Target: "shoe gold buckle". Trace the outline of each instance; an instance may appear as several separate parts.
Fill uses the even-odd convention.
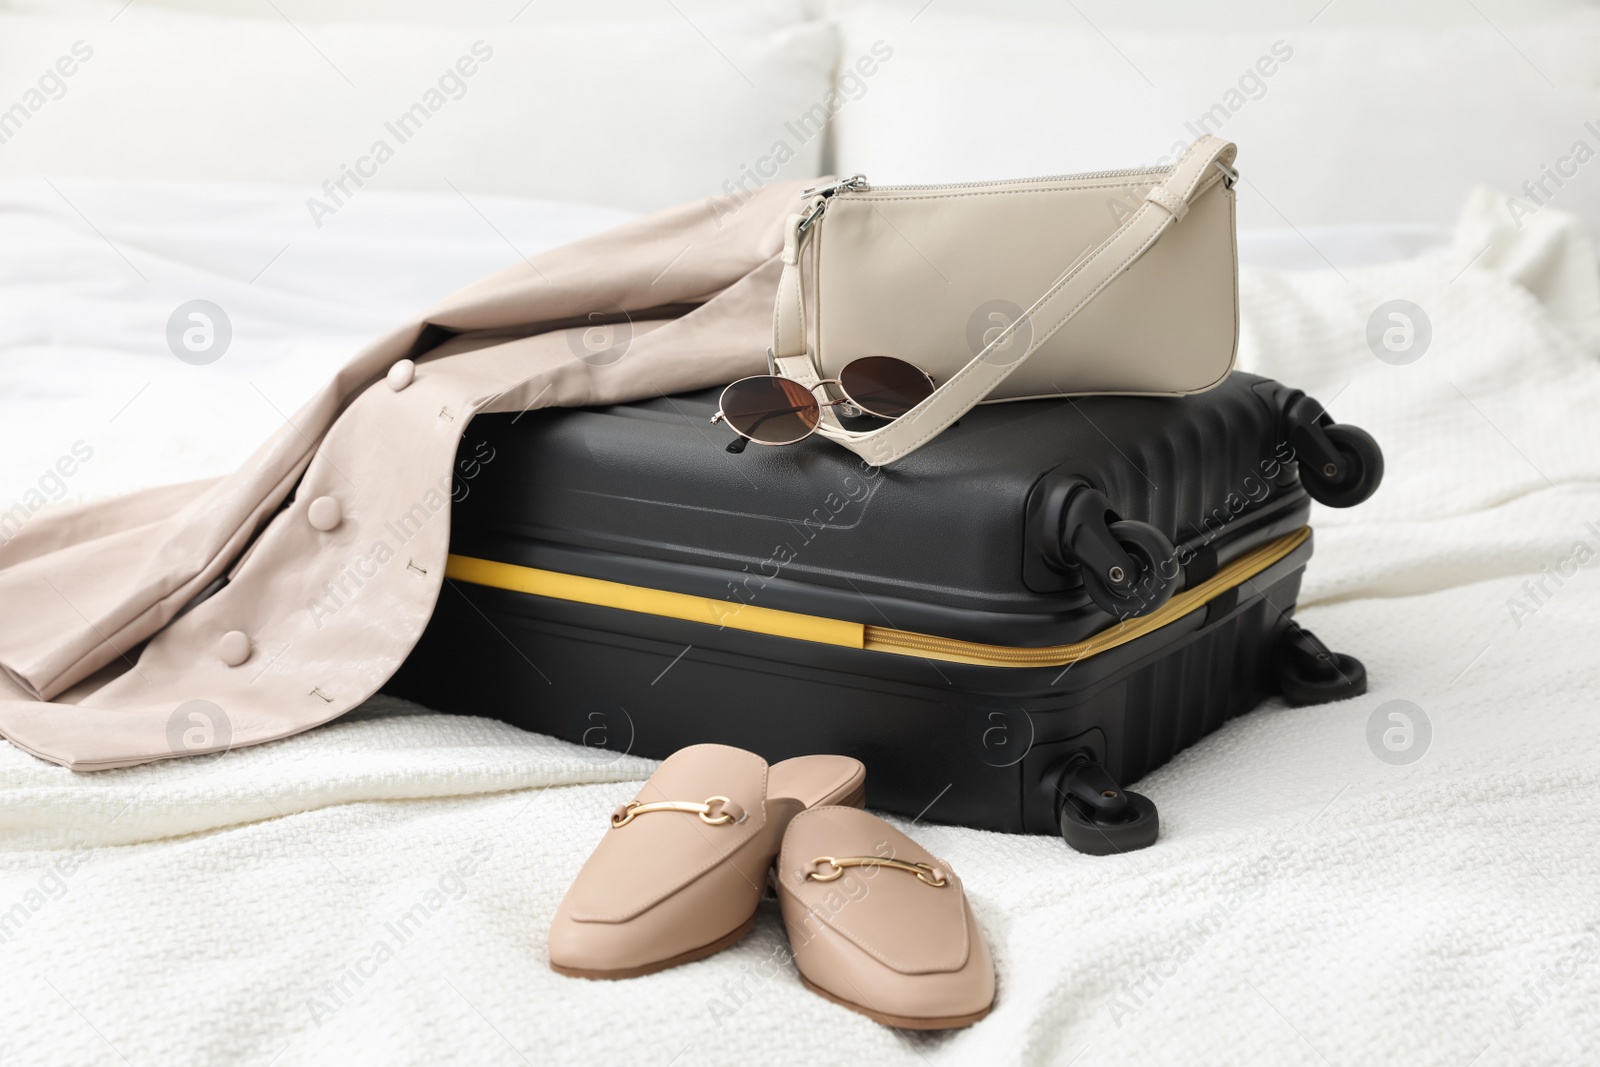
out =
[[[846,867],[883,867],[914,874],[923,883],[936,888],[944,887],[949,881],[949,873],[944,869],[923,863],[910,863],[889,858],[870,856],[844,857],[820,856],[800,871],[804,878],[821,882],[830,882],[841,878]],[[823,866],[832,867],[831,873],[824,873]]]
[[[705,824],[715,826],[744,821],[746,815],[742,808],[725,796],[718,795],[709,798],[703,803],[677,801],[666,801],[645,803],[631,802],[616,809],[611,817],[611,828],[619,828],[628,824],[641,814],[672,811],[696,814]]]

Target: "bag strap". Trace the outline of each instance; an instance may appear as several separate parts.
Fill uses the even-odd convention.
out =
[[[873,466],[883,466],[911,453],[951,425],[984,399],[1121,273],[1131,266],[1170,226],[1184,217],[1189,205],[1217,168],[1231,176],[1236,145],[1207,134],[1191,144],[1163,182],[1155,186],[1121,227],[1072,268],[1061,275],[1043,295],[960,370],[911,411],[883,427],[867,431],[850,431],[838,422],[831,407],[824,407],[819,433],[853,451]],[[787,221],[778,291],[775,304],[772,361],[775,372],[813,387],[821,380],[806,345],[800,255],[805,233],[802,216],[794,213]],[[1019,355],[1004,352],[1024,323],[1032,335]]]

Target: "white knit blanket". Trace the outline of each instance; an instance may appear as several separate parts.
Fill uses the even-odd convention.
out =
[[[889,1030],[807,993],[785,960],[782,928],[770,908],[744,942],[706,961],[619,985],[563,979],[547,969],[545,931],[564,890],[647,762],[598,754],[481,719],[443,717],[383,698],[325,729],[225,756],[78,776],[0,745],[0,1063],[122,1064],[949,1063],[1570,1064],[1600,1049],[1600,705],[1600,291],[1589,246],[1552,211],[1518,232],[1495,226],[1488,194],[1469,205],[1451,254],[1354,272],[1244,273],[1244,365],[1299,385],[1383,443],[1389,470],[1381,493],[1350,513],[1322,510],[1300,618],[1331,644],[1366,661],[1372,691],[1342,704],[1293,710],[1274,700],[1184,753],[1137,786],[1161,805],[1161,841],[1127,857],[1087,858],[1053,840],[898,821],[961,873],[995,951],[1000,986],[995,1014],[966,1032],[916,1037]],[[1432,344],[1417,362],[1394,366],[1376,359],[1364,332],[1373,309],[1394,298],[1417,303],[1431,320]],[[1410,701],[1409,720],[1369,719],[1391,701]]]

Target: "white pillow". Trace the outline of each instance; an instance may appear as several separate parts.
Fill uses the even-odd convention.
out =
[[[836,170],[880,181],[946,181],[1127,167],[1164,161],[1203,129],[1239,143],[1241,227],[1366,223],[1451,224],[1470,188],[1482,182],[1513,194],[1562,163],[1580,139],[1600,153],[1600,48],[1571,47],[1573,41],[1595,32],[1595,21],[1578,17],[1550,27],[1514,30],[1516,45],[1486,24],[1428,31],[1298,28],[1242,34],[1152,33],[1019,23],[927,11],[909,22],[903,8],[871,6],[843,12],[842,66],[881,39],[894,53],[866,94],[836,117]],[[1539,200],[1579,215],[1600,232],[1600,158],[1560,188],[1547,179]]]
[[[332,211],[306,207],[324,226],[360,188],[349,172],[380,188],[478,191],[588,202],[643,211],[689,199],[726,195],[725,185],[816,175],[824,138],[793,122],[827,98],[837,46],[833,25],[808,19],[799,4],[764,4],[687,19],[674,14],[632,24],[456,26],[340,25],[216,17],[144,8],[136,3],[111,22],[0,14],[0,175],[233,179],[294,183]]]

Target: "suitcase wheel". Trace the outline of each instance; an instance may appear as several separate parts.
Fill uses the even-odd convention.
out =
[[[1073,494],[1066,505],[1062,528],[1063,555],[1079,567],[1085,592],[1097,607],[1121,621],[1148,614],[1166,602],[1176,589],[1178,569],[1176,551],[1164,533],[1146,522],[1120,519],[1111,509],[1102,492],[1085,486]]]
[[[1328,703],[1364,694],[1367,690],[1367,675],[1363,664],[1353,656],[1333,652],[1311,633],[1292,623],[1283,633],[1277,649],[1277,670],[1281,693],[1290,705],[1301,706]]]
[[[1357,505],[1369,498],[1380,485],[1384,471],[1382,451],[1371,435],[1355,426],[1335,423],[1316,401],[1301,395],[1289,406],[1286,417],[1289,443],[1294,448],[1301,482],[1313,499],[1328,506],[1343,508]]]
[[[1333,424],[1323,428],[1324,435],[1340,456],[1337,460],[1327,461],[1318,466],[1301,463],[1300,474],[1302,482],[1313,499],[1328,506],[1342,508],[1354,506],[1363,502],[1375,492],[1381,482],[1384,468],[1381,450],[1372,436],[1354,425]]]
[[[1143,795],[1122,789],[1110,776],[1103,766],[1083,754],[1066,764],[1057,785],[1059,798],[1058,821],[1063,840],[1076,851],[1091,855],[1114,855],[1145,848],[1157,841],[1159,830],[1158,811],[1153,801]]]

